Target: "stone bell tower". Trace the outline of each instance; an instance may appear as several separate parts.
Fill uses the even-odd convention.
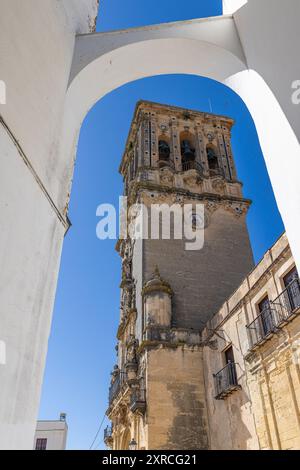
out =
[[[242,196],[242,185],[237,178],[231,147],[231,129],[234,121],[227,117],[193,111],[149,102],[142,101],[137,104],[120,169],[124,179],[124,192],[128,199],[128,208],[137,203],[149,208],[154,204],[190,206],[193,230],[204,230],[204,245],[198,250],[186,250],[186,240],[173,237],[174,228],[171,222],[171,239],[145,237],[141,239],[126,238],[119,241],[117,247],[122,259],[121,305],[120,324],[118,331],[118,364],[113,371],[108,415],[114,424],[105,441],[116,449],[127,449],[130,443],[140,449],[209,449],[209,434],[206,413],[202,355],[201,330],[253,267],[253,261],[245,219],[250,202]],[[197,203],[205,207],[202,220],[198,220],[194,208]],[[136,216],[131,214],[128,218],[129,224]]]

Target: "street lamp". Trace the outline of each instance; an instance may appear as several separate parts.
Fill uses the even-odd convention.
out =
[[[137,450],[137,443],[134,438],[132,438],[129,444],[129,450],[133,450],[133,451]]]

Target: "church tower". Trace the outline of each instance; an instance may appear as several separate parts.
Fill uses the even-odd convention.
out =
[[[203,370],[201,330],[238,286],[254,265],[245,219],[250,202],[242,196],[242,183],[238,181],[231,148],[231,129],[234,121],[230,118],[144,101],[137,104],[120,169],[124,179],[124,193],[128,202],[128,221],[129,227],[140,215],[137,210],[129,210],[139,204],[149,209],[144,225],[149,236],[120,239],[117,245],[122,261],[120,324],[118,330],[118,364],[114,368],[110,390],[108,414],[113,427],[106,430],[105,441],[115,449],[135,448],[140,449],[209,449],[209,435],[206,410]],[[205,239],[200,249],[188,249],[185,237],[175,238],[175,218],[171,220],[171,238],[151,237],[153,220],[149,215],[152,205],[172,207],[190,208],[190,219],[193,231],[202,231]],[[195,209],[197,204],[204,209],[200,217]]]

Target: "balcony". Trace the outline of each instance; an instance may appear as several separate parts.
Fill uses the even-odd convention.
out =
[[[196,170],[200,173],[202,174],[203,173],[203,169],[202,165],[198,162],[194,160],[188,160],[186,161],[182,161],[182,171]]]
[[[240,388],[242,387],[238,384],[236,372],[236,364],[233,362],[229,362],[226,366],[217,373],[213,375],[214,379],[215,387],[215,399],[219,400],[223,400],[229,395],[236,390],[242,389]]]
[[[221,168],[215,168],[213,169],[209,169],[209,173],[211,177],[218,176],[223,178],[225,177],[224,170]]]
[[[112,401],[118,396],[121,391],[121,390],[123,387],[127,382],[126,374],[124,371],[120,371],[115,380],[111,385],[109,389],[109,405],[111,405]]]
[[[247,327],[250,346],[250,349],[254,349],[265,342],[278,330],[278,326],[281,322],[281,318],[278,314],[276,310],[272,308],[272,303],[270,303],[270,306],[263,310]]]
[[[113,440],[112,435],[113,430],[112,426],[110,426],[108,425],[104,430],[104,443],[109,447],[113,446],[112,445]]]
[[[130,402],[130,409],[133,413],[137,411],[138,411],[143,414],[145,412],[146,406],[146,394],[144,389],[133,389],[132,392]]]
[[[247,326],[250,348],[251,351],[253,351],[273,336],[282,326],[288,322],[297,314],[300,307],[300,286],[299,279],[294,279],[278,297],[273,301],[271,301],[269,306],[265,309]]]
[[[280,318],[281,322],[286,322],[293,318],[298,312],[298,310],[300,307],[300,284],[299,279],[295,278],[286,288],[275,300],[271,302],[273,308],[276,312],[277,317]]]

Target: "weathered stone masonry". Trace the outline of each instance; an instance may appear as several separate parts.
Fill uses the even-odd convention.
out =
[[[118,249],[123,261],[118,356],[118,364],[113,373],[108,414],[113,424],[112,444],[114,448],[126,447],[134,435],[138,448],[177,449],[206,449],[210,447],[204,378],[203,343],[200,333],[207,321],[239,284],[253,265],[252,255],[245,220],[250,201],[243,198],[240,183],[237,179],[230,143],[230,133],[233,122],[230,118],[140,101],[137,106],[120,169],[124,179],[124,186],[129,208],[136,202],[142,203],[149,209],[153,204],[180,205],[202,203],[204,208],[205,243],[201,250],[185,251],[185,239],[165,239],[119,240]],[[195,230],[199,229],[195,219]],[[174,227],[171,223],[171,236]]]

